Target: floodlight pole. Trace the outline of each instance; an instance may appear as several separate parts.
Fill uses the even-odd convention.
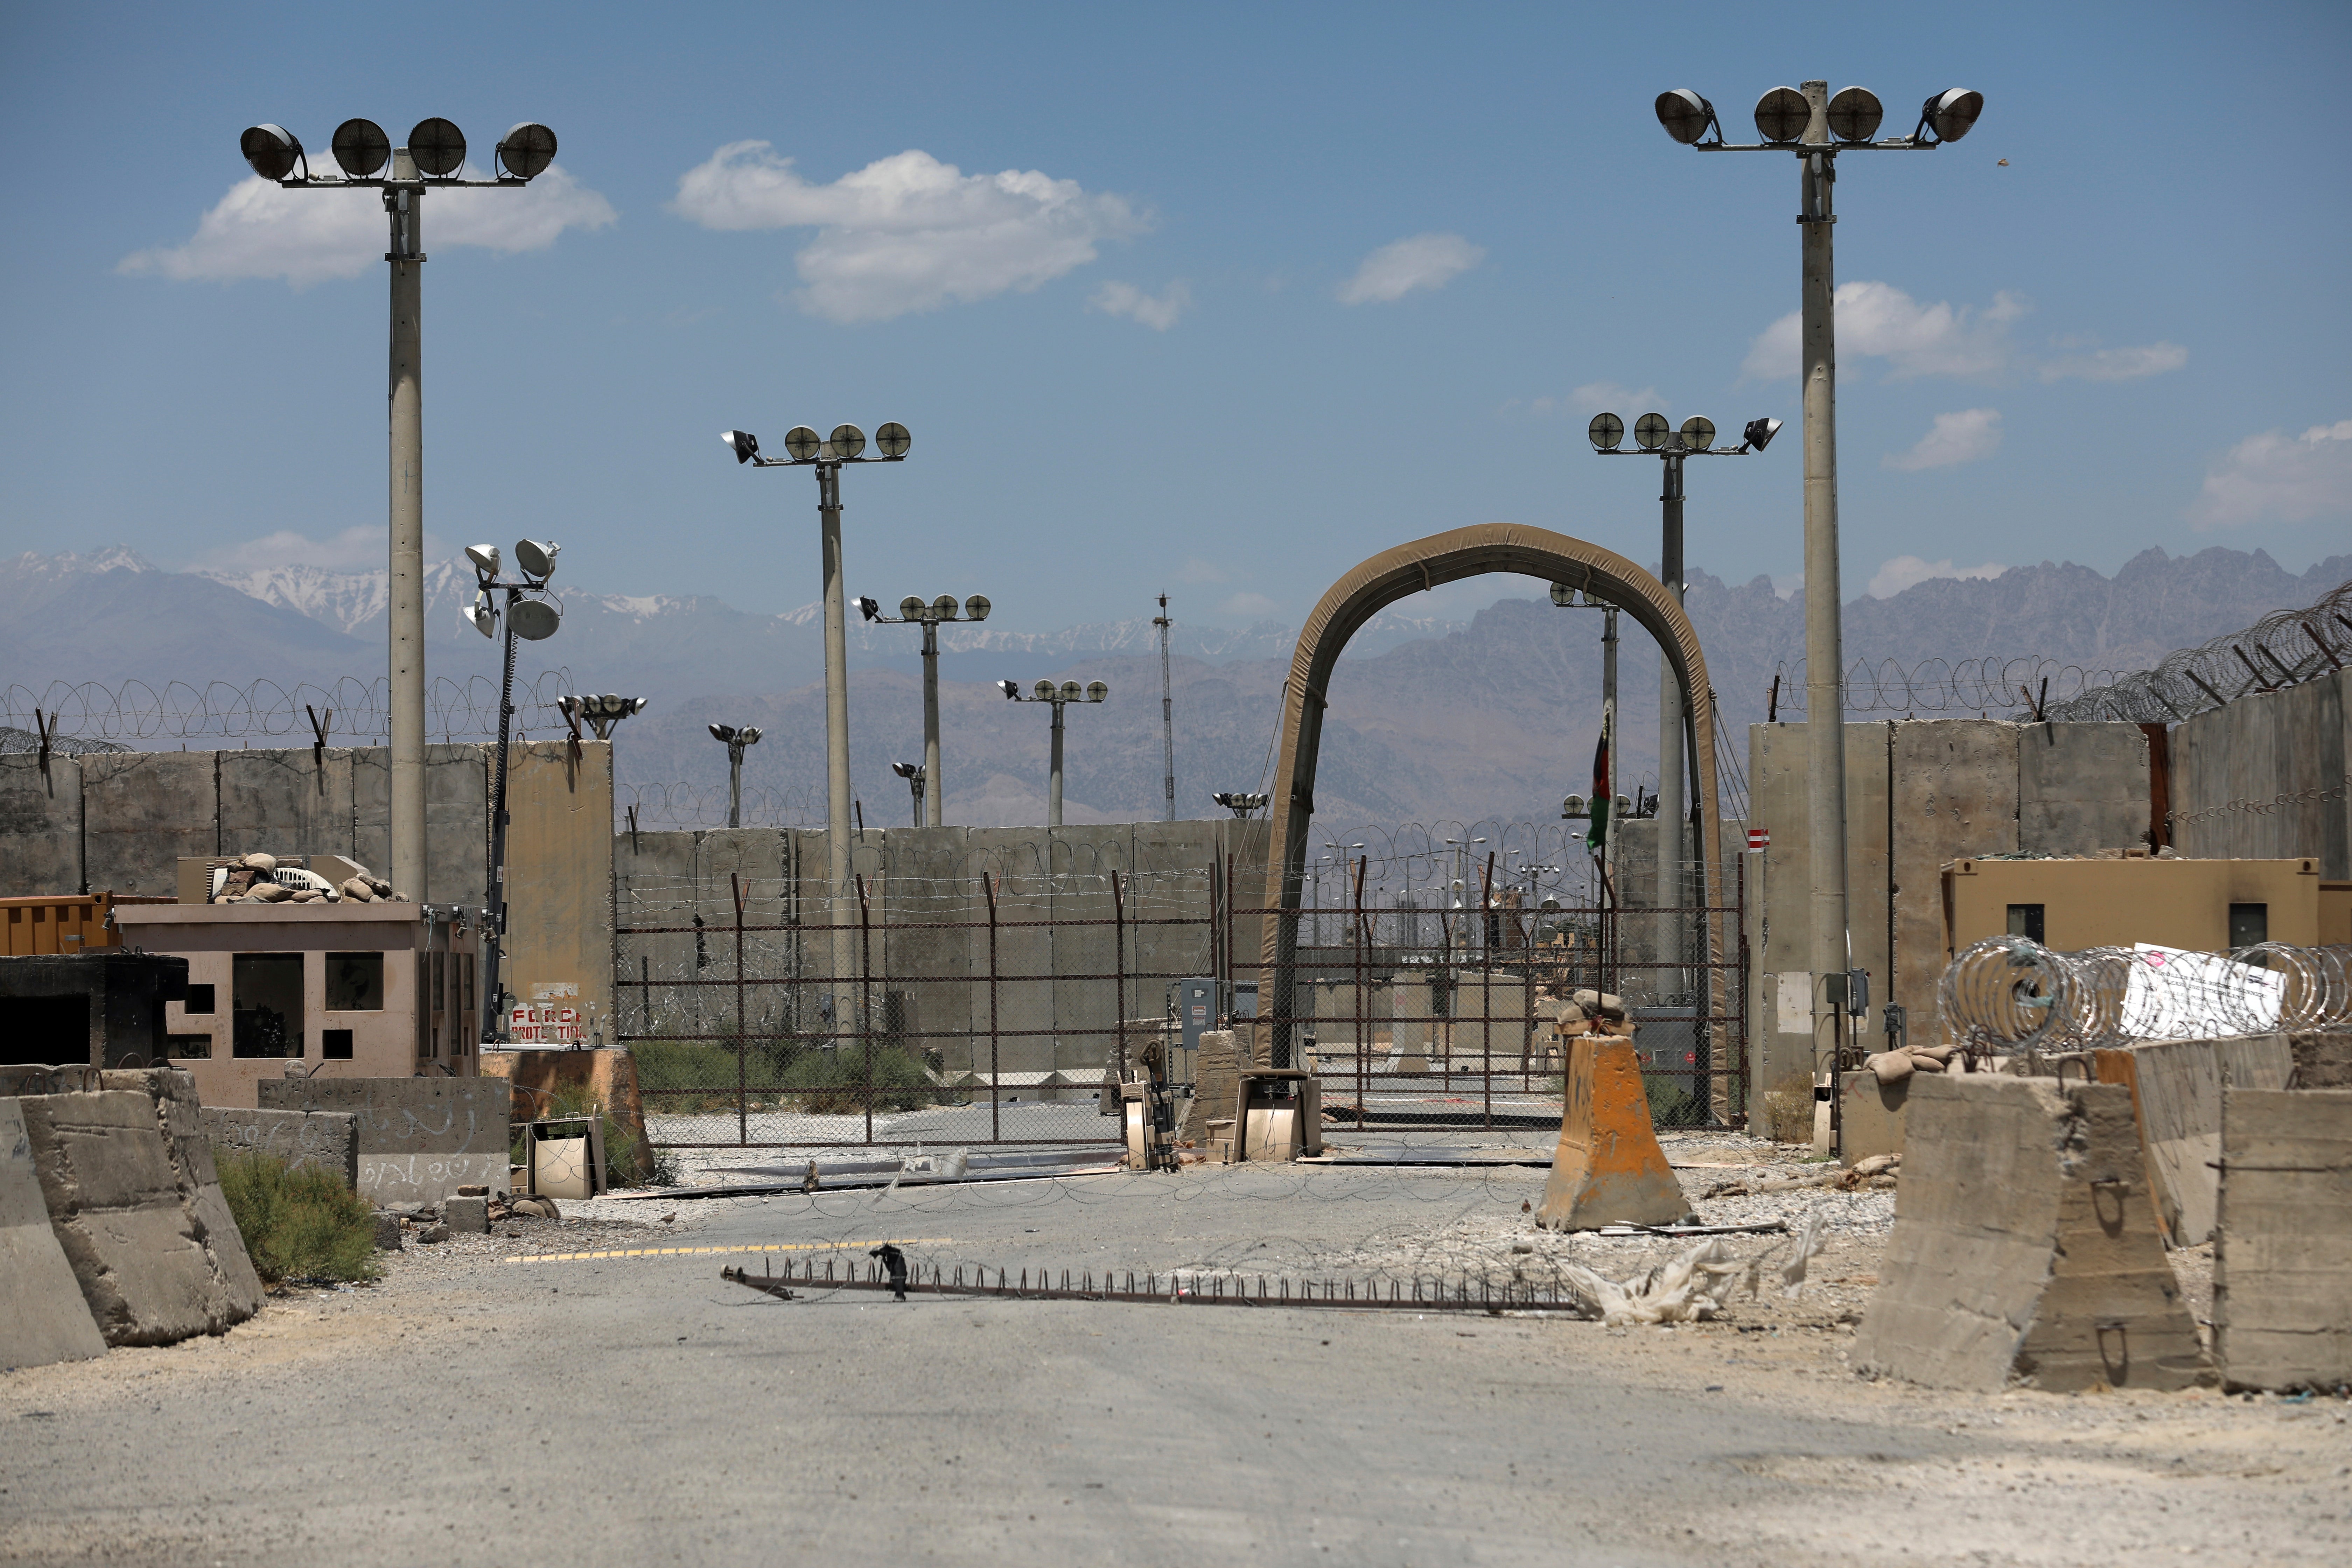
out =
[[[1057,698],[1052,701],[1048,817],[1049,829],[1063,826],[1065,704]]]
[[[388,582],[390,795],[388,873],[394,887],[420,900],[427,898],[425,745],[425,671],[421,379],[421,212],[424,185],[409,150],[395,149],[383,195],[389,224],[390,312],[389,357],[389,544]],[[513,637],[509,633],[508,663],[511,671]]]
[[[503,1041],[508,1031],[501,1026],[508,1015],[502,994],[501,962],[509,914],[504,875],[508,819],[508,781],[511,721],[514,710],[511,695],[516,658],[516,637],[510,611],[520,593],[510,587],[507,592],[507,614],[502,616],[503,663],[498,748],[495,759],[491,809],[491,836],[481,944],[488,950],[481,961],[482,970],[479,1000],[482,1015],[479,1039],[485,1043]]]
[[[940,722],[938,618],[927,613],[922,621],[923,648],[924,754],[923,770],[914,786],[919,810],[916,826],[943,826],[943,789],[928,790],[927,782],[940,779],[941,755]]]

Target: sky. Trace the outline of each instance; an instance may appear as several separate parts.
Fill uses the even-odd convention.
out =
[[[702,594],[773,612],[818,596],[814,479],[737,467],[719,433],[904,422],[912,456],[844,478],[851,594],[986,594],[1015,631],[1151,614],[1157,592],[1198,625],[1299,619],[1348,567],[1398,542],[1474,521],[1531,522],[1656,561],[1655,468],[1594,455],[1583,433],[1594,411],[1791,422],[1769,452],[1690,465],[1688,560],[1728,580],[1802,581],[1795,160],[1677,147],[1653,118],[1658,90],[1690,86],[1747,142],[1756,97],[1810,77],[1871,87],[1900,134],[1930,92],[1966,85],[1987,96],[1974,133],[1937,152],[1848,153],[1837,185],[1840,489],[1845,595],[2048,559],[2113,570],[2141,549],[2262,548],[2295,571],[2352,539],[2352,374],[2347,357],[2352,8],[2324,4],[1807,7],[1805,27],[1764,24],[1753,6],[797,5],[10,6],[0,16],[0,124],[21,153],[0,237],[0,552],[130,545],[163,565],[383,565],[385,492],[383,227],[373,192],[278,191],[253,180],[236,150],[246,125],[284,123],[324,167],[338,121],[455,120],[480,172],[507,125],[537,119],[562,139],[556,167],[528,190],[428,194],[425,212],[425,520],[434,546],[553,536],[570,584],[614,594]],[[1511,588],[1479,580],[1397,609],[1457,616]]]

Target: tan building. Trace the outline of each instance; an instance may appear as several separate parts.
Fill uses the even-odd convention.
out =
[[[383,1078],[441,1073],[472,1077],[478,1071],[474,931],[444,908],[401,902],[294,904],[117,904],[114,913],[126,946],[186,958],[190,982],[187,998],[164,1005],[169,1058],[192,1074],[206,1105],[257,1106],[257,1081],[287,1077],[290,1067],[318,1077]]]
[[[2061,952],[2144,943],[2215,953],[2267,941],[2305,945],[2321,942],[2325,928],[2342,926],[2352,884],[2322,882],[2318,858],[2232,859],[2158,858],[2142,856],[2124,858],[1961,858],[1942,867],[1946,961],[1975,942],[2005,934],[2021,935]]]

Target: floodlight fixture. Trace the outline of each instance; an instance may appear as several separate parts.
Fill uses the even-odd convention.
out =
[[[1019,700],[1019,689],[1016,682],[1009,679],[1001,679],[995,683],[1008,700]]]
[[[1624,435],[1624,426],[1622,420],[1613,413],[1604,412],[1594,416],[1588,427],[1588,437],[1592,446],[1599,451],[1615,451],[1621,447]]]
[[[557,138],[551,129],[541,123],[525,121],[513,126],[496,146],[495,162],[509,176],[527,182],[549,168],[557,153]]]
[[[852,601],[853,605],[857,609],[864,620],[870,623],[879,619],[880,605],[878,601],[869,596],[859,596]]]
[[[761,730],[754,725],[740,729],[737,733],[741,743],[748,746],[758,742],[762,733]]]
[[[431,117],[418,122],[410,132],[406,149],[420,174],[429,178],[449,177],[458,173],[464,164],[467,147],[461,130],[446,118]]]
[[[299,139],[284,128],[270,122],[249,127],[240,136],[240,153],[257,175],[273,183],[289,178],[299,162],[308,173],[304,152]]]
[[[866,445],[866,434],[856,426],[845,423],[836,426],[826,443],[826,455],[837,460],[850,460],[858,458]]]
[[[895,459],[903,458],[910,448],[911,441],[909,433],[904,425],[895,422],[887,422],[877,428],[875,438],[877,448],[885,458]]]
[[[495,544],[477,544],[466,547],[464,552],[475,568],[478,578],[490,579],[498,576],[502,568],[502,553]]]
[[[1767,143],[1782,144],[1798,142],[1804,134],[1811,121],[1811,107],[1803,94],[1795,89],[1780,86],[1767,91],[1757,103],[1754,117],[1759,137]]]
[[[554,635],[560,625],[560,613],[553,605],[540,599],[518,598],[509,604],[507,612],[509,625],[514,635],[526,640],[542,640]]]
[[[1766,448],[1784,423],[1777,418],[1768,416],[1750,420],[1745,426],[1743,433],[1743,447],[1759,452]]]
[[[1076,680],[1067,680],[1061,683],[1058,694],[1062,701],[1070,702],[1080,700],[1084,689]]]
[[[1262,793],[1234,792],[1214,792],[1212,795],[1213,802],[1231,811],[1237,819],[1244,819],[1268,805],[1269,796]]]
[[[374,176],[391,158],[392,147],[387,135],[377,123],[362,118],[352,118],[340,124],[331,141],[331,154],[345,174],[355,180]]]
[[[487,589],[478,589],[477,596],[466,615],[466,620],[486,638],[493,638],[496,635],[497,617]]]
[[[929,606],[919,595],[908,595],[900,601],[898,607],[900,618],[907,621],[920,621]]]
[[[551,576],[562,546],[551,541],[543,542],[523,540],[517,542],[515,548],[517,563],[523,573],[536,583],[543,583]]]
[[[890,764],[893,772],[902,779],[914,780],[923,772],[919,765],[908,763],[900,762]]]
[[[792,459],[797,462],[810,462],[817,458],[824,445],[823,440],[813,428],[803,426],[797,426],[789,430],[784,439],[785,447]]]
[[[1687,450],[1703,452],[1711,448],[1716,436],[1716,427],[1712,421],[1703,416],[1695,416],[1685,421],[1680,429],[1683,445]]]
[[[1109,689],[1106,682],[1098,679],[1088,683],[1086,691],[1086,700],[1091,703],[1100,703],[1106,700]]]
[[[708,727],[709,731],[714,739],[725,743],[732,743],[737,731],[732,726],[718,723],[709,723]]]
[[[985,596],[974,595],[966,598],[963,605],[965,619],[975,622],[986,621],[992,607],[991,600]]]
[[[1033,689],[1032,700],[1052,701],[1057,694],[1057,689],[1051,679],[1038,679]]]
[[[1964,138],[1981,114],[1984,100],[1981,93],[1971,89],[1953,89],[1930,97],[1923,105],[1919,130],[1914,132],[1914,141],[1920,140],[1919,131],[1932,131],[1937,142],[1956,142]]]
[[[932,614],[938,620],[953,621],[959,616],[960,603],[954,595],[940,595],[929,607]]]
[[[1574,606],[1575,589],[1572,585],[1564,582],[1553,582],[1549,587],[1549,595],[1552,603],[1557,606],[1566,608]]]
[[[1660,122],[1673,139],[1685,145],[1696,144],[1712,129],[1717,142],[1723,140],[1720,126],[1711,102],[1689,89],[1676,89],[1661,93],[1655,100],[1655,113]]]
[[[1861,86],[1850,86],[1842,89],[1831,99],[1827,110],[1827,121],[1832,133],[1841,141],[1853,142],[1867,142],[1876,135],[1884,116],[1883,105],[1874,93]]]
[[[756,437],[748,432],[731,429],[721,432],[721,440],[735,452],[739,464],[755,459],[759,453],[759,444]]]
[[[1643,451],[1656,451],[1663,447],[1672,427],[1664,416],[1653,411],[1640,416],[1633,426],[1637,445]]]

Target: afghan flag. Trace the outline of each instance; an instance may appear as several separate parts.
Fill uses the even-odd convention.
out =
[[[1589,851],[1596,855],[1600,853],[1608,838],[1609,816],[1613,803],[1611,789],[1610,743],[1608,730],[1605,723],[1595,753],[1587,842]]]

